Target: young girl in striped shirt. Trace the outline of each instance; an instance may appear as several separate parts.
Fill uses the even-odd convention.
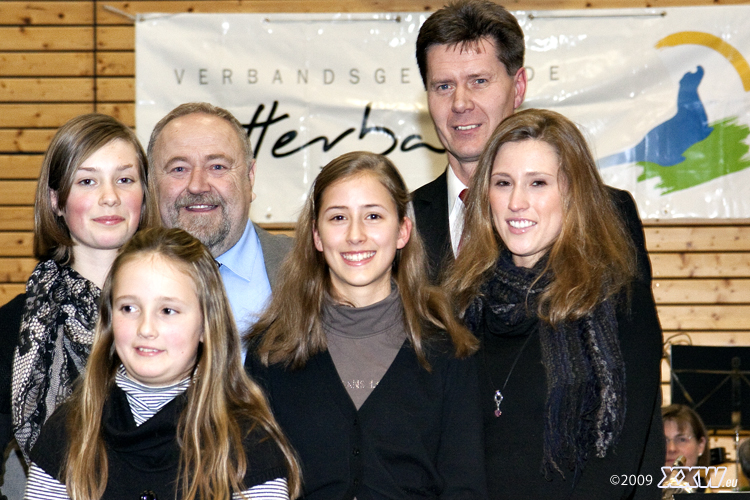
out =
[[[137,233],[120,251],[103,288],[94,344],[83,381],[68,401],[51,416],[31,454],[32,462],[26,494],[27,499],[185,499],[275,499],[296,497],[299,490],[299,470],[292,451],[274,419],[259,387],[246,376],[240,361],[240,343],[217,267],[206,247],[187,233],[178,229],[155,228]]]

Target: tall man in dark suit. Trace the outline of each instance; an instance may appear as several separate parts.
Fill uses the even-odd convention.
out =
[[[442,176],[414,191],[413,199],[417,228],[425,243],[432,278],[435,282],[445,265],[451,263],[457,251],[463,226],[464,208],[462,193],[468,186],[484,146],[499,123],[514,112],[523,102],[527,87],[527,76],[523,66],[525,47],[523,31],[514,16],[501,6],[488,0],[461,0],[435,12],[422,25],[416,42],[416,57],[428,98],[428,108],[439,138],[447,153],[448,166]],[[651,272],[641,223],[633,200],[629,193],[611,188],[611,193],[627,224],[636,246],[639,274],[650,282]]]
[[[255,163],[245,130],[236,118],[226,110],[207,103],[187,103],[179,106],[159,121],[152,132],[148,147],[149,167],[156,182],[158,200],[162,221],[166,227],[178,227],[187,231],[204,243],[221,266],[220,271],[235,318],[241,333],[254,323],[270,297],[280,265],[292,245],[292,238],[272,235],[249,220],[249,208],[254,197]]]

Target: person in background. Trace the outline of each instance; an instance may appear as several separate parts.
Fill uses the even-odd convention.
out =
[[[478,352],[480,393],[485,433],[485,457],[490,499],[600,499],[659,498],[658,480],[664,455],[664,439],[660,422],[660,368],[662,337],[651,288],[638,278],[633,243],[621,214],[600,177],[582,134],[570,120],[552,111],[529,109],[507,117],[491,136],[470,184],[461,250],[445,284],[463,321],[482,343]],[[649,475],[655,480],[650,486],[634,484],[612,485],[612,475]]]
[[[680,404],[673,404],[662,408],[662,415],[666,445],[666,454],[664,466],[671,468],[679,457],[685,457],[682,466],[687,467],[707,467],[710,463],[709,442],[706,429],[700,416],[688,406]],[[705,490],[706,482],[703,474],[701,484],[697,484],[694,478],[694,474],[688,474],[686,478],[689,486],[696,487],[699,492]]]
[[[31,454],[32,461],[26,495],[27,500],[62,499],[92,500],[101,498],[200,499],[275,499],[298,495],[299,471],[294,455],[275,421],[261,389],[244,373],[240,356],[240,341],[217,267],[209,251],[199,241],[180,229],[155,228],[138,232],[120,251],[103,288],[94,346],[83,380],[71,397],[51,416]]]
[[[159,206],[163,224],[167,227],[178,227],[189,232],[207,246],[221,266],[220,271],[239,331],[244,331],[253,324],[268,301],[275,286],[278,268],[291,247],[292,238],[270,234],[249,220],[250,205],[254,198],[253,187],[255,179],[256,163],[244,128],[229,111],[207,103],[185,103],[175,108],[157,123],[152,132],[148,147],[149,164],[157,185]]]
[[[355,151],[336,158],[320,171],[297,223],[295,247],[282,268],[279,288],[265,313],[250,333],[246,368],[266,388],[274,414],[300,456],[304,480],[304,499],[313,500],[387,498],[439,498],[486,499],[475,358],[468,357],[476,350],[477,340],[455,320],[444,291],[428,285],[420,240],[407,213],[409,196],[399,172],[385,156]]]
[[[422,25],[416,43],[416,58],[427,94],[428,108],[438,136],[447,154],[448,166],[442,175],[413,192],[413,200],[416,224],[424,240],[429,262],[430,277],[435,283],[440,277],[440,271],[447,268],[458,252],[464,219],[466,193],[477,166],[480,155],[498,124],[520,107],[524,100],[528,85],[524,64],[525,42],[523,32],[515,17],[500,5],[489,0],[458,0],[433,13]],[[639,279],[651,284],[651,265],[646,250],[643,229],[634,200],[628,191],[607,187],[606,191],[616,205],[626,223],[632,240],[639,270]]]
[[[34,255],[40,261],[28,281],[12,368],[12,415],[14,435],[26,459],[40,432],[42,425],[60,403],[71,393],[73,384],[86,365],[92,344],[100,289],[119,248],[140,228],[158,223],[158,214],[147,172],[146,156],[133,131],[114,118],[100,114],[88,114],[74,118],[61,127],[54,136],[44,157],[35,200]]]
[[[745,439],[740,445],[738,449],[738,458],[742,472],[746,480],[750,479],[750,439]],[[742,490],[745,491],[749,489],[748,487],[743,487]]]

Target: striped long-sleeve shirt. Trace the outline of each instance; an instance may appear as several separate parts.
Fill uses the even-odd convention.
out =
[[[126,394],[136,425],[140,425],[152,417],[175,397],[184,392],[190,384],[189,377],[172,386],[156,388],[144,386],[126,377],[124,368],[121,366],[116,376],[116,383]],[[55,479],[34,463],[31,462],[24,500],[70,500],[65,485]],[[243,492],[233,494],[232,500],[248,499],[257,500],[288,500],[289,497],[286,478],[277,478],[248,489]]]

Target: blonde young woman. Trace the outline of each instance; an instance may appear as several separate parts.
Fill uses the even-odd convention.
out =
[[[180,229],[154,228],[137,233],[120,251],[103,288],[100,313],[93,350],[81,385],[49,420],[31,454],[32,461],[26,499],[202,499],[278,499],[296,495],[299,485],[298,467],[259,387],[246,377],[240,357],[240,342],[216,263],[207,249],[199,241]]]
[[[489,499],[592,499],[659,498],[660,467],[665,453],[660,414],[660,378],[661,332],[650,287],[646,281],[637,278],[635,250],[615,201],[601,179],[583,136],[572,122],[556,112],[532,109],[509,116],[493,133],[481,157],[469,191],[462,248],[446,283],[465,322],[481,341],[478,357]]]
[[[27,283],[25,298],[16,302],[23,305],[20,321],[10,323],[20,324],[12,369],[12,416],[14,434],[26,458],[35,441],[42,425],[60,402],[71,393],[73,382],[83,370],[90,351],[97,314],[97,303],[102,285],[119,248],[141,227],[152,226],[158,219],[152,185],[147,179],[146,156],[133,131],[114,118],[100,114],[88,114],[74,118],[61,127],[54,136],[44,157],[35,199],[34,253],[39,262]]]
[[[251,332],[246,367],[265,385],[275,416],[300,456],[305,500],[404,498],[486,498],[475,360],[467,357],[476,349],[476,339],[456,322],[444,292],[427,284],[422,246],[407,210],[409,196],[401,176],[386,157],[362,151],[339,156],[323,168],[317,178],[297,224],[295,247],[282,268],[280,283],[267,310]]]

